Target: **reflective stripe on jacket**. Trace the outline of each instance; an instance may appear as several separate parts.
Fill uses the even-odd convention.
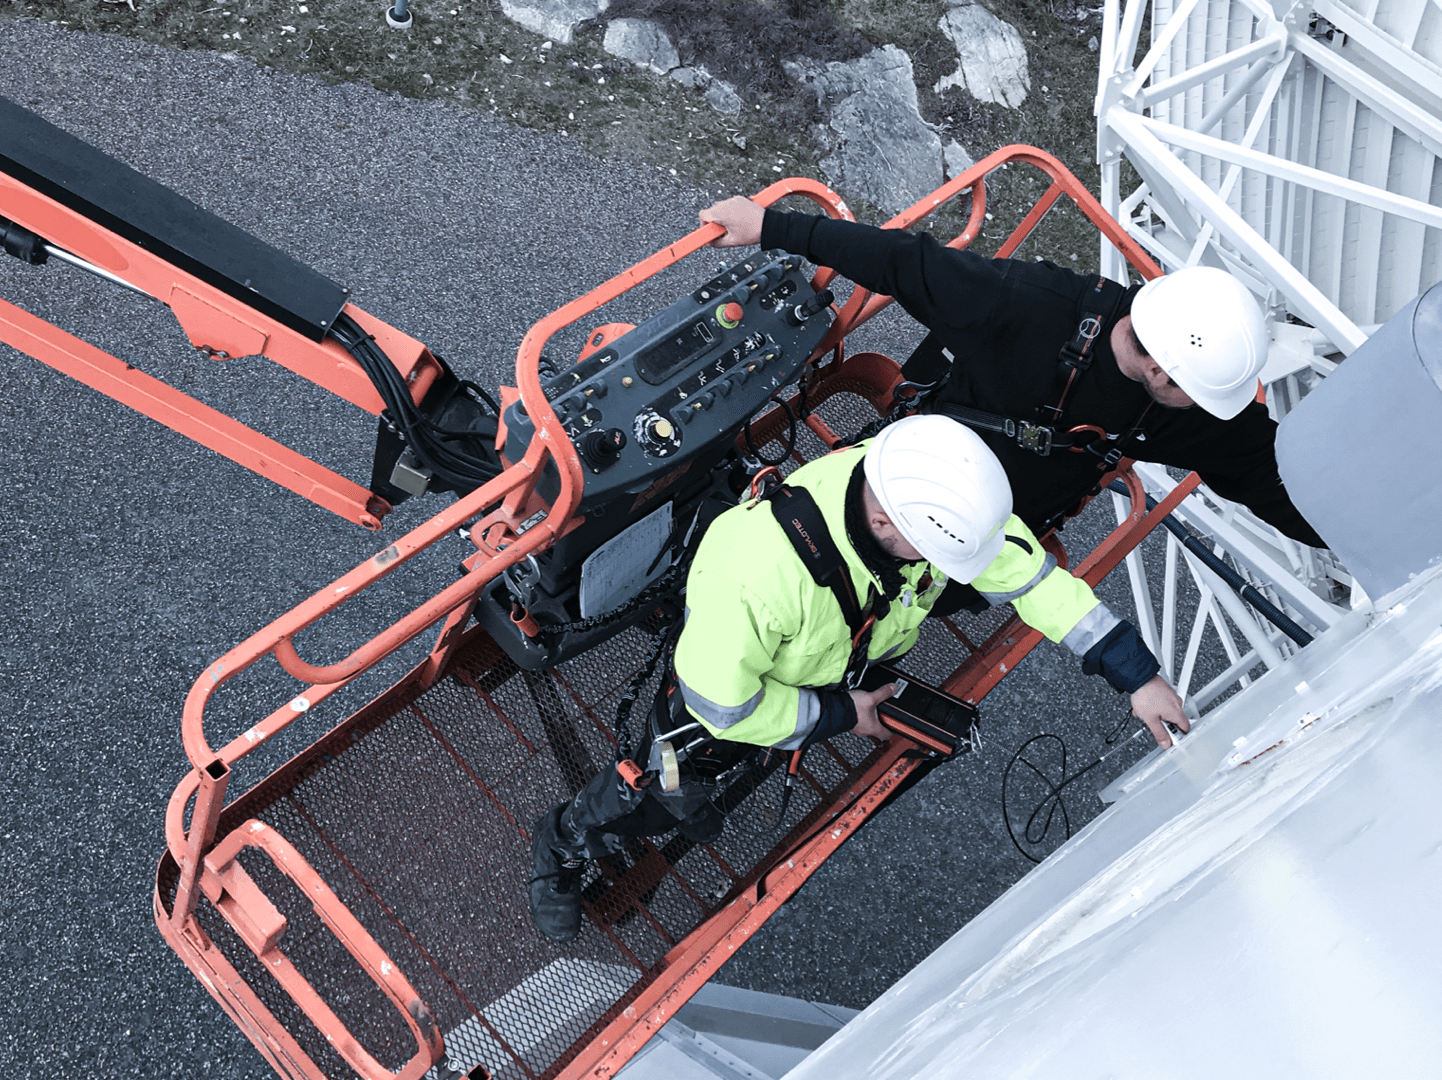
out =
[[[1008,539],[1000,554],[972,584],[992,606],[1010,602],[1021,619],[1053,641],[1062,644],[1077,656],[1083,656],[1121,622],[1096,596],[1086,583],[1059,567],[1054,556],[1046,552],[1030,529],[1014,514],[1003,528]]]
[[[815,583],[765,503],[733,507],[715,520],[701,541],[687,578],[686,622],[675,652],[675,668],[686,706],[713,734],[730,740],[789,749],[798,747],[815,726],[822,705],[814,689],[838,687],[850,655],[850,634],[834,594]],[[1007,534],[1016,538],[974,584],[985,594],[1014,604],[1023,620],[1080,655],[1118,622],[1085,584],[1058,567],[1018,517],[1007,522]],[[786,482],[809,490],[851,572],[858,598],[882,586],[851,545],[845,529],[844,505],[848,482],[867,450],[866,443],[818,459],[797,470]],[[897,657],[915,645],[921,624],[947,581],[944,574],[924,562],[903,565],[903,588],[873,629],[868,654],[873,661]],[[933,580],[919,595],[918,586],[929,571]]]

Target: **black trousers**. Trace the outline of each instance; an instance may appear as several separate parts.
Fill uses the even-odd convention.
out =
[[[657,836],[677,829],[697,843],[709,843],[720,837],[725,819],[711,800],[717,789],[716,783],[683,776],[678,790],[666,793],[655,782],[639,792],[628,785],[613,764],[600,772],[564,807],[559,824],[559,837],[564,855],[577,858],[594,858],[621,851],[626,837]]]

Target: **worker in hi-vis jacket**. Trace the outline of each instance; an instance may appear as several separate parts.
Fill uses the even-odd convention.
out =
[[[552,940],[569,941],[581,927],[581,875],[587,859],[619,850],[624,838],[679,831],[696,842],[715,840],[724,818],[712,799],[722,779],[763,747],[794,751],[846,731],[885,739],[875,706],[895,691],[891,684],[869,693],[856,688],[868,663],[894,659],[911,648],[937,597],[951,580],[971,583],[992,604],[1012,603],[1021,619],[1082,658],[1083,668],[1130,695],[1133,710],[1163,747],[1171,745],[1165,724],[1188,730],[1181,702],[1133,626],[1111,612],[1084,582],[1062,569],[1012,510],[1011,492],[999,461],[975,433],[944,415],[900,419],[866,442],[827,455],[797,469],[776,492],[722,512],[702,537],[686,579],[686,619],[675,648],[671,693],[651,719],[651,737],[694,725],[678,749],[680,784],[670,792],[657,783],[634,787],[615,766],[604,770],[570,801],[552,808],[533,827],[531,909],[538,930]]]

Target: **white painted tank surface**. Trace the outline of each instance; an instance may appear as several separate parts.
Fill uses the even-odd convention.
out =
[[[1177,749],[1153,754],[1102,794],[1115,804],[791,1072],[788,1080],[1019,1078],[1217,1080],[1221,1078],[1435,1078],[1442,1075],[1442,675],[1442,568],[1434,568],[1366,610],[1355,611],[1293,658],[1205,717]]]

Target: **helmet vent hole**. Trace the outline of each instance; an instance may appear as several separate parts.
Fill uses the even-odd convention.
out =
[[[933,516],[928,513],[927,517],[937,528],[955,542],[964,546],[966,541],[949,530]]]

